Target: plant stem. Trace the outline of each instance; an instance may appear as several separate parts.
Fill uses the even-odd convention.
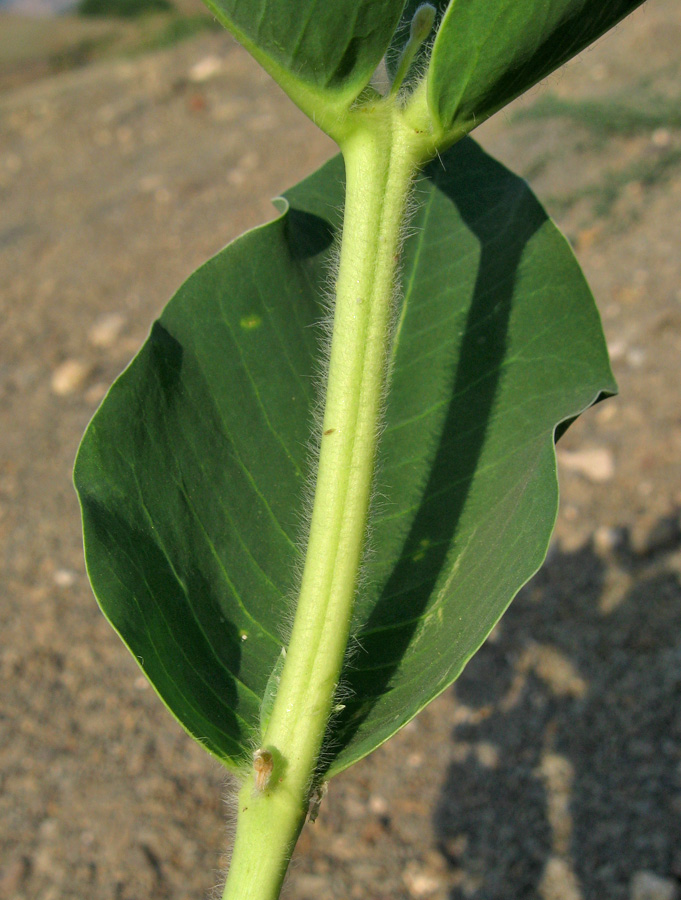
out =
[[[252,773],[240,792],[235,847],[223,900],[274,900],[278,896],[290,857],[303,824],[349,636],[353,606],[364,549],[385,380],[395,276],[407,199],[420,160],[415,143],[391,104],[376,104],[362,110],[366,117],[342,146],[346,168],[346,201],[334,313],[334,323],[317,479],[306,556],[295,617],[281,680],[262,745],[272,755],[273,769],[267,788],[257,792]]]

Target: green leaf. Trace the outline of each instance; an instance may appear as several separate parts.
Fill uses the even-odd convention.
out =
[[[295,592],[310,465],[308,448],[323,341],[323,296],[342,199],[342,163],[338,157],[287,194],[290,207],[279,219],[238,239],[191,276],[166,308],[136,359],[115,383],[84,436],[74,474],[82,505],[88,571],[99,603],[174,715],[209,750],[233,768],[248,758],[259,738],[261,709],[265,719]],[[392,381],[380,451],[378,496],[366,573],[355,616],[356,649],[343,674],[342,708],[331,725],[326,755],[332,775],[380,744],[451,683],[544,557],[557,509],[554,431],[614,387],[596,308],[571,251],[524,183],[466,139],[433,164],[416,189],[422,203],[404,253],[404,298],[396,330]]]
[[[610,0],[603,2],[588,0],[452,0],[443,18],[433,49],[428,79],[428,102],[437,121],[453,140],[466,133],[581,51],[641,4],[644,0]]]
[[[204,0],[207,6],[305,111],[316,120],[328,110],[331,119],[345,112],[368,83],[385,52],[402,12],[404,0],[254,0]]]

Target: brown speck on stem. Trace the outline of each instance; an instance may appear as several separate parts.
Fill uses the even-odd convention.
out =
[[[335,428],[331,428],[326,430],[322,433],[325,435],[329,435],[335,432],[336,429]]]

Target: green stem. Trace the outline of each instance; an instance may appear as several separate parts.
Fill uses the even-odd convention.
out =
[[[293,627],[277,694],[262,745],[274,765],[266,787],[258,791],[252,774],[247,778],[239,796],[236,842],[223,900],[273,900],[278,896],[290,857],[305,819],[322,743],[333,705],[349,635],[353,607],[364,548],[386,374],[395,274],[407,199],[419,159],[410,136],[391,106],[378,104],[364,110],[368,120],[343,143],[346,172],[346,204],[335,303],[333,332],[317,479],[307,551]]]

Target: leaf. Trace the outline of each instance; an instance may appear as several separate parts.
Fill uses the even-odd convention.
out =
[[[268,679],[281,649],[294,581],[292,571],[301,553],[297,543],[306,475],[310,412],[315,398],[313,373],[319,345],[312,326],[321,317],[319,298],[332,235],[328,223],[292,209],[287,215],[238,239],[193,274],[166,308],[137,357],[115,383],[86,432],[76,461],[75,480],[81,499],[88,573],[101,607],[173,714],[207,749],[233,768],[250,756]]]
[[[241,237],[192,275],[166,308],[136,359],[115,383],[85,434],[74,474],[82,505],[88,571],[99,603],[174,715],[197,740],[232,768],[248,758],[257,740],[291,611],[300,559],[298,535],[305,513],[309,438],[324,329],[310,327],[325,317],[320,305],[342,202],[342,163],[338,157],[286,194],[290,205],[277,220]],[[422,203],[405,249],[404,296],[396,330],[393,373],[380,452],[378,493],[385,498],[374,518],[365,587],[358,598],[354,624],[357,648],[344,673],[343,707],[329,728],[329,774],[345,768],[385,740],[453,681],[544,557],[557,509],[554,431],[614,387],[596,308],[570,249],[524,184],[467,139],[445,154],[416,187]]]
[[[610,0],[603,2],[588,0],[452,0],[444,16],[433,47],[428,80],[428,102],[437,122],[454,140],[463,135],[581,51],[641,4],[644,0]]]
[[[404,0],[270,0],[203,0],[215,15],[309,115],[317,120],[326,109],[338,116],[347,109],[367,85],[386,51],[403,9]]]

